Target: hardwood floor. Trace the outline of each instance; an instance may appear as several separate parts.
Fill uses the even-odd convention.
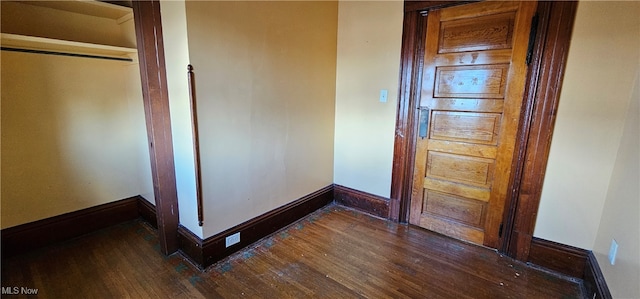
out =
[[[140,221],[124,223],[74,240],[3,260],[2,267],[2,281],[3,293],[10,287],[38,289],[37,298],[310,298],[582,298],[581,283],[535,269],[485,248],[459,242],[423,229],[396,224],[339,206],[330,205],[277,233],[268,237],[214,265],[203,272],[193,266],[178,253],[168,257],[160,255],[160,245],[154,230]],[[6,296],[14,299],[21,296]]]

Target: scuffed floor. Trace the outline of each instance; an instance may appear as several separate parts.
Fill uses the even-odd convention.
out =
[[[2,287],[25,287],[39,290],[37,298],[308,298],[582,298],[580,282],[532,268],[488,249],[460,242],[421,229],[398,224],[363,214],[340,206],[330,205],[315,212],[301,220],[202,271],[196,268],[179,253],[166,257],[160,254],[156,232],[143,222],[135,221],[119,225],[73,240],[4,260],[2,266]]]

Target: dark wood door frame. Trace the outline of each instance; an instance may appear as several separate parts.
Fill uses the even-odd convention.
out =
[[[172,137],[164,52],[162,29],[160,14],[160,4],[158,0],[151,1],[132,1],[134,16],[144,107],[151,162],[152,178],[153,182],[160,248],[163,253],[168,255],[178,250],[178,226],[179,218]]]
[[[538,23],[532,62],[528,71],[526,88],[514,157],[512,164],[514,170],[510,182],[509,197],[506,202],[503,229],[498,250],[523,261],[528,259],[547,162],[570,41],[578,1],[551,1],[538,3]],[[467,3],[472,1],[405,1],[399,91],[392,176],[390,219],[401,222],[407,222],[409,212],[417,127],[418,106],[421,87],[425,37],[426,16],[431,9]]]

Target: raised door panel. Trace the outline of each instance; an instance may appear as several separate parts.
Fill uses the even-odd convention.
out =
[[[435,89],[433,97],[438,98],[483,98],[502,99],[504,95],[508,65],[492,64],[494,65],[471,66],[436,67]]]

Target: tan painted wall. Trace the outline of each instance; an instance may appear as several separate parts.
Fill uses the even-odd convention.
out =
[[[534,236],[587,249],[593,249],[618,151],[640,54],[640,2],[608,2],[583,2],[579,3],[553,138]]]
[[[385,197],[390,197],[391,175],[393,156],[393,145],[397,104],[403,10],[403,3],[399,1],[340,1],[339,6],[338,37],[338,46],[336,90],[335,145],[334,183]],[[388,89],[388,100],[385,104],[379,101],[380,89]]]
[[[153,202],[153,194],[138,65],[124,62],[1,51],[1,67],[1,151],[1,227],[5,228],[141,194]],[[108,22],[111,27],[106,30],[104,21],[75,14],[51,10],[2,1],[2,31],[12,28],[10,20],[23,23],[16,25],[22,33],[37,35],[45,31],[39,26],[68,25],[71,19],[82,23],[67,35],[76,32],[78,37],[91,36],[87,32],[95,29],[109,31],[99,39],[106,44],[118,38],[111,38],[110,33],[132,28],[132,21],[119,25],[112,21]],[[23,19],[25,6],[39,18],[55,17],[55,20]]]
[[[135,99],[138,104],[128,97],[127,91],[121,89],[136,79],[127,72],[127,63],[102,60],[7,52],[2,51],[1,67],[2,145],[1,153],[2,171],[2,228],[9,227],[93,206],[145,193],[140,184],[142,158],[138,140],[144,132],[135,126],[140,124],[134,119],[143,115],[140,98]]]
[[[190,58],[196,73],[202,159],[202,170],[205,216],[204,237],[210,236],[333,183],[333,157],[337,15],[337,2],[214,2],[186,1],[186,9]]]
[[[627,116],[611,179],[595,244],[593,250],[614,298],[640,298],[640,240],[640,101],[640,67],[636,74],[634,91],[631,95],[631,102],[627,111]],[[607,257],[612,239],[615,239],[619,246],[617,257],[614,265],[610,265]]]

